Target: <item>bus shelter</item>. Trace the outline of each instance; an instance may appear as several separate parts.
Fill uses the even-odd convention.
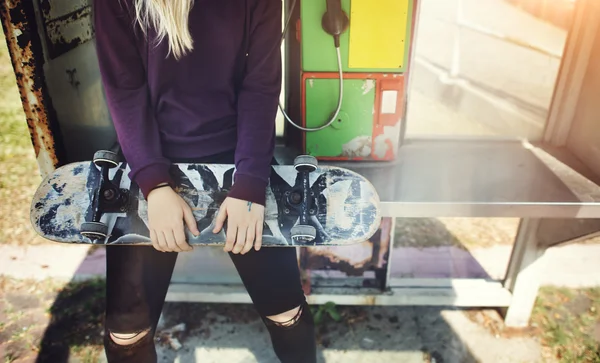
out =
[[[553,1],[551,17],[523,1],[352,0],[332,1],[285,0],[282,21],[287,34],[282,46],[284,68],[276,154],[279,163],[290,163],[300,152],[316,156],[322,164],[340,165],[368,177],[380,195],[383,219],[379,231],[369,240],[353,246],[298,248],[298,258],[308,302],[371,305],[439,305],[504,308],[507,326],[526,326],[545,269],[543,255],[548,247],[595,235],[600,231],[600,111],[600,31],[600,4],[593,0]],[[94,48],[93,10],[89,0],[13,0],[0,3],[0,14],[40,172],[43,176],[65,163],[91,159],[95,151],[108,148],[117,140],[106,105]],[[464,262],[469,249],[436,248],[433,256],[422,242],[440,228],[439,218],[460,218],[466,220],[516,219],[509,258],[500,274],[494,275]],[[198,248],[179,257],[167,301],[251,302],[228,256],[218,248]],[[326,11],[344,11],[347,23],[339,39],[340,59],[336,58],[333,38],[323,26]],[[331,119],[339,99],[340,74],[344,85],[341,110]],[[333,124],[319,131],[302,131],[286,119],[304,128],[317,128],[330,119]]]

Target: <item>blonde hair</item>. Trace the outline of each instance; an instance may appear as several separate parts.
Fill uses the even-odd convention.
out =
[[[189,13],[195,0],[135,0],[135,9],[136,19],[145,33],[149,26],[153,26],[157,34],[156,42],[159,43],[166,37],[168,41],[168,54],[173,54],[176,59],[180,59],[185,54],[193,49],[193,40],[189,28]]]

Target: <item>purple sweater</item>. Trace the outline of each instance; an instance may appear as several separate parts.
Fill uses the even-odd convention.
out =
[[[130,176],[140,187],[145,197],[153,187],[162,182],[173,182],[169,174],[170,161],[179,158],[195,158],[235,150],[235,180],[229,196],[264,205],[266,189],[275,142],[275,120],[281,85],[281,59],[278,45],[281,35],[281,0],[196,0],[190,15],[190,29],[194,42],[194,50],[176,61],[172,55],[167,57],[168,48],[166,40],[157,45],[154,41],[155,32],[149,28],[150,44],[146,42],[142,32],[134,21],[133,0],[94,0],[94,22],[98,60],[108,106],[123,153],[131,168]]]

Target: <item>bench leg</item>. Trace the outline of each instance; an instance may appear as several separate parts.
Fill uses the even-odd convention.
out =
[[[512,299],[510,305],[505,313],[505,325],[508,327],[524,327],[528,326],[530,317],[538,294],[541,279],[540,278],[543,271],[543,256],[545,249],[539,245],[536,237],[540,222],[540,219],[527,218],[521,220],[503,286],[512,292]]]

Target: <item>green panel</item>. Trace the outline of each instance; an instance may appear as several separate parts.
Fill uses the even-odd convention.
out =
[[[319,131],[306,133],[306,150],[308,154],[315,156],[333,157],[342,156],[369,156],[372,136],[376,81],[363,79],[345,79],[342,107],[337,120],[329,127]],[[306,79],[306,125],[310,128],[318,127],[329,121],[333,115],[337,106],[339,90],[339,84],[337,79]],[[343,145],[348,145],[345,151]]]
[[[333,37],[324,31],[321,24],[322,17],[326,10],[326,0],[301,0],[301,39],[302,61],[302,70],[305,72],[337,72],[337,59]],[[410,47],[411,28],[413,7],[413,1],[411,0],[409,4],[407,27],[407,40],[404,42],[405,46],[405,61],[401,67],[388,69],[374,68],[349,68],[348,64],[349,52],[349,29],[340,36],[340,49],[342,60],[342,66],[343,72],[358,72],[401,73],[405,71]],[[342,8],[350,15],[351,0],[342,0]]]

